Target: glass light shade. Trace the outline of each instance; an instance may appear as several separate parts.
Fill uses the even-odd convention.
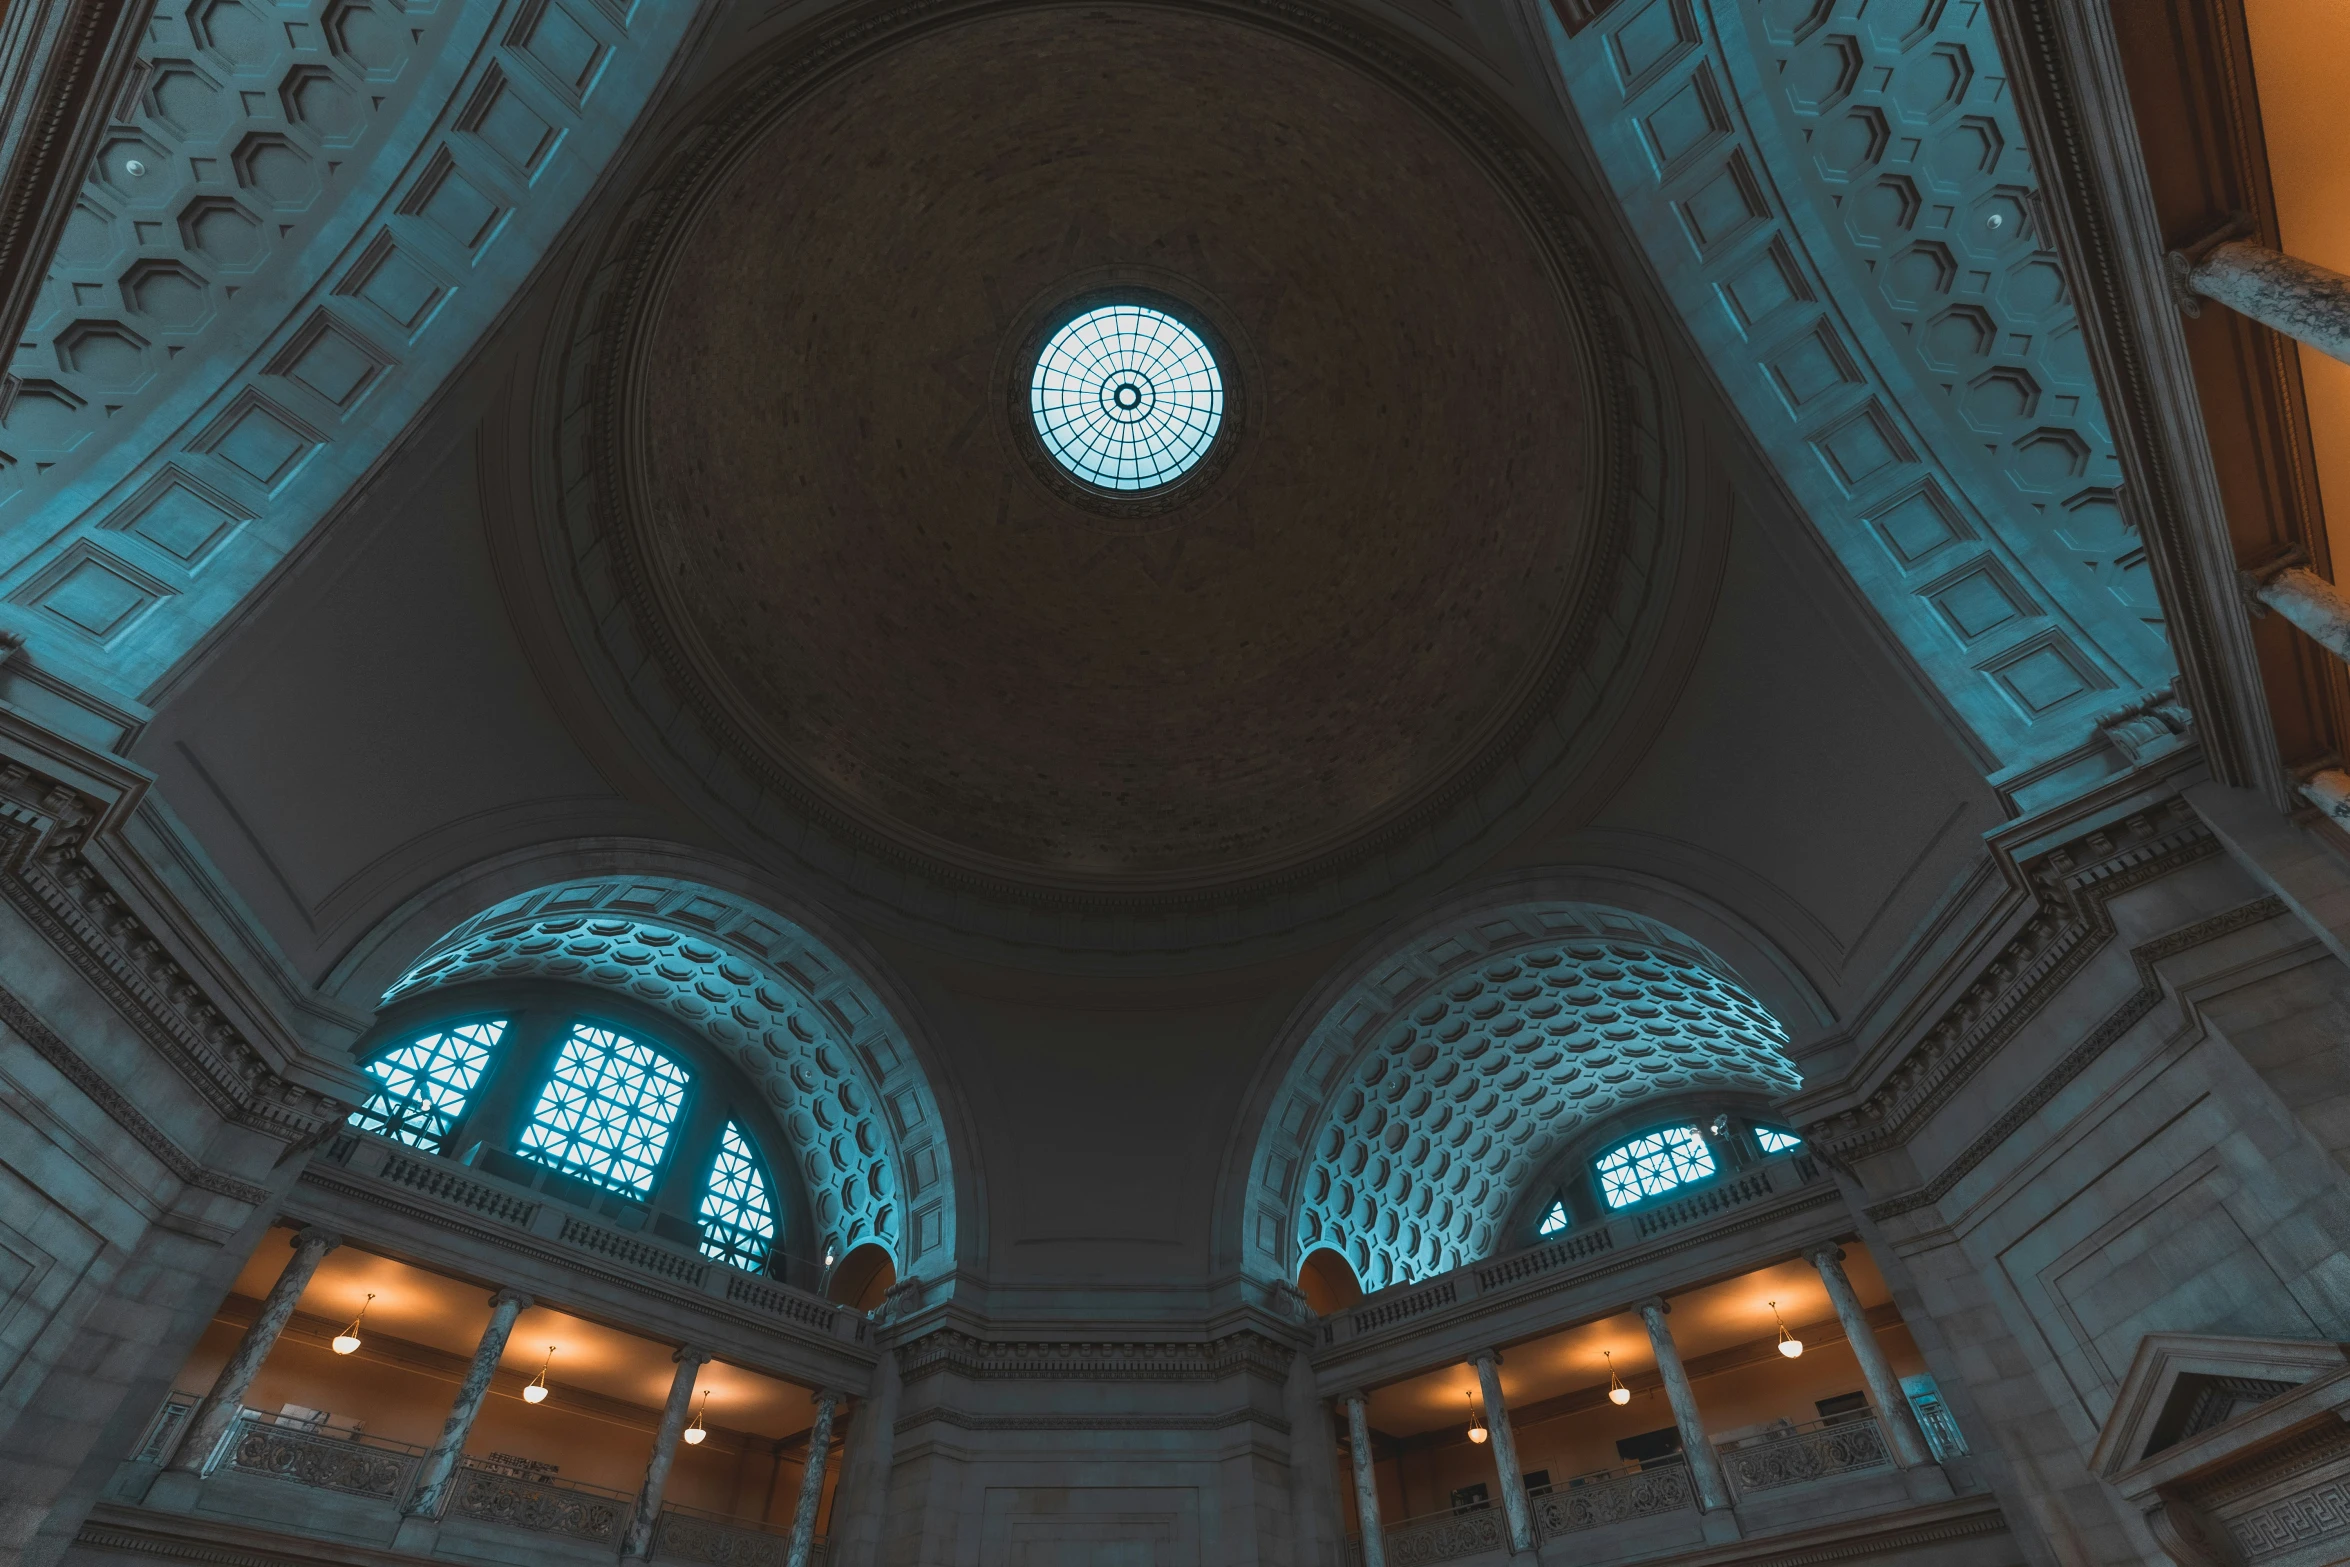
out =
[[[1487,1428],[1480,1424],[1473,1424],[1468,1431],[1468,1436],[1471,1442],[1477,1444],[1483,1444],[1488,1440],[1489,1432]]]
[[[1787,1358],[1792,1359],[1800,1357],[1805,1349],[1801,1340],[1790,1337],[1781,1340],[1777,1347],[1780,1353]]]
[[[347,1330],[330,1341],[334,1352],[339,1355],[350,1355],[361,1347],[362,1340],[354,1334]]]
[[[1632,1396],[1628,1388],[1617,1385],[1609,1390],[1608,1397],[1613,1404],[1620,1406],[1628,1404]]]
[[[526,1402],[534,1405],[543,1402],[548,1395],[548,1389],[542,1384],[534,1383],[527,1386],[523,1391],[523,1397]]]
[[[707,1431],[699,1425],[686,1430],[682,1433],[683,1439],[688,1445],[698,1445],[706,1439]]]

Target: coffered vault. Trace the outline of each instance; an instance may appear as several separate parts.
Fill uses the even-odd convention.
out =
[[[521,979],[555,979],[616,991],[677,1018],[734,1061],[771,1102],[807,1185],[821,1245],[836,1257],[868,1242],[881,1244],[907,1276],[947,1267],[955,1249],[950,1157],[935,1099],[900,1026],[865,982],[810,934],[770,911],[715,889],[668,881],[628,879],[540,888],[502,902],[463,923],[430,948],[384,993],[384,1005],[444,987]]]
[[[1521,1189],[1579,1129],[1642,1103],[1700,1087],[1777,1096],[1799,1090],[1802,1078],[1781,1052],[1785,1031],[1712,954],[1668,926],[1618,909],[1548,903],[1497,913],[1427,933],[1377,965],[1328,1009],[1293,1063],[1259,1145],[1252,1183],[1252,1259],[1292,1278],[1308,1253],[1326,1247],[1345,1257],[1365,1289],[1376,1290],[1453,1268],[1489,1254]]]

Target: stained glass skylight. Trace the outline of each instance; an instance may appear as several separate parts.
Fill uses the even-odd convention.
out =
[[[1623,1207],[1715,1173],[1716,1165],[1709,1147],[1694,1125],[1665,1128],[1628,1141],[1601,1157],[1596,1166],[1605,1200],[1611,1208]]]
[[[1791,1133],[1771,1128],[1757,1126],[1755,1132],[1758,1143],[1765,1154],[1776,1154],[1802,1147],[1802,1139]]]
[[[374,1086],[365,1101],[348,1117],[350,1124],[420,1148],[437,1151],[462,1113],[508,1026],[504,1019],[471,1023],[421,1036],[368,1062],[365,1069]]]
[[[1562,1201],[1554,1201],[1538,1225],[1538,1234],[1546,1237],[1567,1229],[1572,1221]]]
[[[1111,304],[1086,311],[1055,332],[1041,350],[1031,381],[1031,413],[1044,448],[1070,473],[1084,483],[1114,492],[1141,492],[1174,482],[1204,458],[1223,423],[1225,387],[1217,362],[1201,334],[1173,316],[1140,304]]]
[[[758,1271],[764,1264],[775,1237],[774,1213],[765,1179],[749,1143],[734,1122],[725,1125],[700,1209],[703,1237],[699,1248],[704,1254],[748,1271]]]
[[[606,1029],[578,1023],[571,1030],[520,1140],[520,1153],[558,1168],[641,1198],[649,1191],[682,1104],[688,1074],[660,1051]]]

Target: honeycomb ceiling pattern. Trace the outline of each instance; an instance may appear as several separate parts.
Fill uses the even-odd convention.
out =
[[[1319,1067],[1331,1088],[1304,1126],[1288,1274],[1315,1248],[1343,1254],[1367,1291],[1407,1283],[1489,1255],[1519,1191],[1580,1128],[1638,1102],[1705,1087],[1787,1094],[1802,1086],[1777,1022],[1704,951],[1662,926],[1614,911],[1554,907],[1427,937],[1341,1000],[1299,1059],[1307,1083]]]
[[[931,1094],[901,1034],[875,998],[830,954],[771,914],[700,889],[615,883],[541,890],[477,916],[434,947],[384,994],[385,1003],[439,987],[505,980],[553,979],[606,987],[675,1016],[735,1062],[770,1099],[806,1186],[820,1238],[836,1256],[869,1241],[887,1248],[902,1273],[951,1251],[951,1202],[946,1195],[946,1152]]]

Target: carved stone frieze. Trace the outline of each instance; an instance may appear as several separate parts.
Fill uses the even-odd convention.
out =
[[[989,1340],[950,1329],[924,1336],[899,1350],[901,1374],[906,1382],[941,1372],[982,1379],[1120,1381],[1213,1381],[1243,1371],[1277,1379],[1286,1375],[1292,1348],[1249,1330],[1210,1340],[1167,1343],[1110,1343]]]
[[[12,759],[0,763],[0,895],[59,952],[223,1118],[305,1151],[339,1123],[351,1107],[282,1076],[208,997],[204,985],[179,963],[90,856],[91,841],[108,811],[106,802]],[[21,1002],[12,1002],[11,1023],[135,1134],[145,1125],[157,1141],[149,1143],[168,1164],[194,1169],[185,1153],[162,1154],[162,1135],[126,1104],[87,1062],[48,1029],[23,1027],[14,1014],[39,1023]],[[74,1067],[44,1046],[44,1038],[81,1065]]]
[[[900,1418],[893,1428],[901,1435],[935,1423],[973,1432],[1048,1432],[1071,1431],[1110,1432],[1208,1432],[1251,1424],[1285,1436],[1291,1431],[1290,1423],[1278,1416],[1246,1408],[1205,1415],[1118,1415],[1098,1414],[987,1416],[934,1405]]]

